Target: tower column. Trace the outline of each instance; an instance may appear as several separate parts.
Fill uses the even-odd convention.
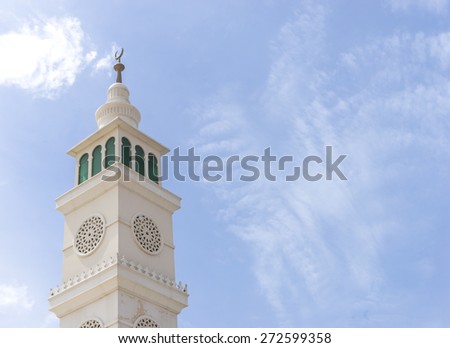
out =
[[[175,270],[173,227],[172,214],[180,208],[180,198],[148,178],[148,157],[151,153],[160,164],[161,157],[168,152],[167,148],[138,129],[141,117],[138,109],[129,102],[129,90],[122,82],[122,72],[125,67],[120,61],[123,51],[115,57],[119,62],[113,67],[117,72],[117,80],[108,89],[107,100],[95,113],[98,130],[67,152],[76,159],[77,170],[75,187],[56,199],[56,207],[64,215],[63,272],[61,283],[50,291],[50,309],[60,320],[60,327],[177,327],[177,315],[188,305],[187,286],[176,279]],[[140,175],[133,160],[127,167],[128,154],[122,153],[122,142],[130,145],[130,160],[135,153],[137,145],[142,148],[146,175]],[[101,171],[92,175],[93,150],[100,146],[102,159]],[[80,158],[88,154],[88,176],[82,183],[78,179]],[[104,168],[105,156],[114,149],[115,161]]]

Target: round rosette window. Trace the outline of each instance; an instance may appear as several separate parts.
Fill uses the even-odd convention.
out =
[[[103,326],[99,320],[93,319],[91,319],[84,322],[80,325],[80,328],[102,328]]]
[[[162,248],[162,237],[160,232],[156,224],[149,218],[143,214],[139,214],[134,217],[132,223],[132,229],[135,239],[139,245],[145,252],[149,254],[154,255],[160,252]]]
[[[135,328],[158,328],[159,326],[154,320],[149,317],[145,316],[144,316],[137,319],[134,325]]]
[[[105,222],[102,216],[97,214],[90,217],[84,221],[78,230],[74,242],[74,247],[76,251],[79,255],[84,256],[91,254],[97,247],[100,243],[104,235],[105,229]]]

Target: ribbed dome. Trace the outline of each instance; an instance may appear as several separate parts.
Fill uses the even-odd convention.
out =
[[[129,102],[129,89],[122,83],[114,83],[109,88],[107,94],[107,102],[98,108],[95,114],[99,130],[116,118],[118,117],[134,127],[138,128],[141,117],[138,109]]]

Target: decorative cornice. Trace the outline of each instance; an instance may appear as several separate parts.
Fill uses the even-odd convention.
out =
[[[157,152],[161,155],[167,154],[170,150],[166,147],[151,137],[147,135],[135,127],[126,122],[120,117],[117,117],[102,128],[98,130],[83,140],[68,151],[68,154],[74,157],[77,157],[86,152],[89,147],[96,143],[100,139],[105,136],[111,136],[115,129],[119,129],[123,130],[128,133],[137,138],[137,140],[153,148]]]
[[[137,273],[142,274],[155,281],[156,281],[165,286],[176,290],[184,294],[188,294],[188,286],[180,281],[177,283],[175,279],[170,278],[162,273],[159,273],[131,260],[117,254],[116,258],[111,256],[108,260],[104,260],[88,270],[74,276],[63,282],[62,284],[50,289],[50,298],[67,290],[105,270],[116,265],[121,265]]]
[[[122,187],[134,193],[138,194],[156,204],[162,208],[172,213],[180,208],[180,202],[181,198],[163,187],[153,182],[146,178],[142,179],[139,173],[133,170],[126,169],[124,164],[115,162],[114,166],[119,169],[123,173],[127,170],[129,170],[129,181],[125,181],[123,177],[119,180],[113,181],[109,181],[103,180],[103,174],[108,172],[110,169],[105,169],[95,176],[90,178],[81,184],[76,186],[56,199],[56,209],[66,215],[77,209],[84,204],[95,199],[100,195],[120,185]]]

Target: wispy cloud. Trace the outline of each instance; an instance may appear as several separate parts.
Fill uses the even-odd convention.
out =
[[[110,69],[111,67],[111,63],[113,58],[112,55],[108,55],[106,56],[101,58],[96,62],[95,66],[95,70],[103,70]]]
[[[28,289],[26,285],[4,284],[0,284],[0,307],[13,307],[22,309],[29,310],[33,307],[34,301],[30,297],[28,293]]]
[[[237,183],[230,189],[229,184],[215,185],[217,196],[229,203],[221,215],[228,220],[231,231],[251,247],[255,256],[254,270],[256,278],[276,313],[281,325],[292,325],[296,316],[288,310],[299,305],[307,312],[304,300],[317,302],[323,305],[329,300],[332,289],[340,286],[338,274],[344,271],[354,275],[357,286],[367,289],[376,275],[370,250],[373,243],[365,236],[352,236],[352,232],[346,231],[346,241],[333,252],[331,240],[338,241],[337,233],[330,237],[324,228],[322,218],[327,219],[332,225],[355,217],[346,186],[318,184],[309,188],[305,184],[280,182],[275,184],[262,181],[247,186]],[[295,14],[295,19],[281,28],[279,39],[272,45],[277,57],[274,61],[261,97],[265,108],[265,115],[259,122],[265,123],[265,134],[257,134],[262,130],[255,127],[245,109],[220,92],[204,109],[201,118],[204,124],[198,138],[203,140],[197,148],[218,151],[217,146],[223,143],[235,151],[261,151],[265,146],[270,145],[300,157],[321,152],[326,144],[339,145],[334,129],[326,123],[328,111],[315,99],[320,93],[326,74],[315,66],[321,62],[323,31],[326,10],[319,6],[309,6]],[[352,251],[362,256],[357,263],[353,263],[354,255],[342,255],[351,258],[344,263],[346,270],[339,270],[340,253],[344,253],[346,244],[352,244]],[[283,134],[280,140],[271,134]]]
[[[426,173],[421,156],[436,151],[448,157],[448,133],[450,126],[445,110],[450,110],[450,85],[442,78],[447,68],[448,43],[447,32],[428,37],[423,34],[399,33],[341,53],[336,57],[327,51],[326,33],[329,11],[316,3],[306,2],[293,19],[281,27],[278,39],[271,44],[275,54],[261,99],[265,115],[253,115],[229,95],[218,93],[199,112],[203,125],[196,140],[201,149],[211,150],[222,144],[233,145],[235,150],[261,149],[268,144],[284,152],[302,157],[312,154],[321,154],[325,145],[333,145],[336,152],[348,154],[345,169],[350,181],[275,183],[260,181],[251,185],[234,184],[208,185],[227,206],[221,214],[237,237],[247,243],[254,256],[253,268],[256,278],[278,318],[280,325],[375,326],[398,325],[407,315],[409,301],[415,302],[412,295],[392,285],[398,278],[391,275],[381,255],[396,254],[395,248],[404,246],[386,240],[418,237],[422,232],[419,226],[429,219],[424,209],[411,221],[396,211],[399,205],[406,207],[415,196],[412,192],[398,189],[406,182],[420,190],[411,171],[420,177]],[[416,264],[421,266],[420,274],[434,272],[434,263],[426,258]],[[401,267],[410,267],[400,261]]]
[[[17,30],[1,34],[0,39],[0,84],[14,86],[30,91],[38,96],[51,97],[57,94],[61,89],[72,85],[78,73],[83,70],[84,66],[94,60],[97,54],[94,50],[87,49],[87,38],[81,27],[80,21],[74,17],[63,17],[61,18],[51,18],[26,22]]]
[[[448,8],[449,0],[389,0],[389,4],[394,11],[404,11],[412,9],[426,10],[438,14],[442,14],[447,12]]]
[[[94,69],[94,71],[100,71],[105,70],[110,74],[108,75],[112,75],[112,71],[111,66],[112,66],[112,62],[114,62],[115,57],[115,53],[121,49],[115,42],[111,46],[111,50],[110,52],[105,54],[95,62]]]

